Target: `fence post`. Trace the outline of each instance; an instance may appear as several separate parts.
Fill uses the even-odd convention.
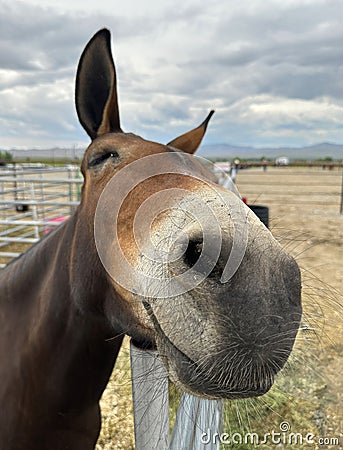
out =
[[[33,221],[38,221],[37,206],[38,205],[34,204],[32,206],[32,217]],[[35,192],[33,183],[31,183],[30,186],[31,200],[35,201]],[[40,237],[39,233],[39,229],[38,225],[35,225],[34,228],[34,235],[36,239],[39,239]]]
[[[136,450],[168,450],[169,446],[169,420],[168,397],[168,376],[158,356],[157,351],[143,350],[136,347],[131,341],[130,347],[132,379],[132,386],[134,417],[135,445]]]
[[[219,436],[222,434],[223,420],[223,400],[214,400],[204,399],[187,394],[183,394],[181,400],[178,410],[171,443],[170,450],[178,450],[182,449],[193,450],[219,450],[220,446],[220,440]]]
[[[17,177],[17,169],[16,162],[14,162],[13,165],[13,174],[14,182],[13,180],[14,196],[14,200],[17,201],[18,199],[18,195],[17,188],[18,190]]]
[[[69,201],[72,202],[73,200],[73,187],[71,183],[69,183]],[[72,170],[69,166],[67,169],[68,176],[68,180],[71,180],[72,178]],[[70,215],[72,215],[75,209],[76,208],[71,205],[70,206]]]
[[[343,214],[343,166],[342,168],[342,174],[341,189],[341,195],[340,210],[340,214]]]
[[[42,201],[41,214],[44,221],[45,218],[45,214],[44,195],[43,182],[43,176],[41,172],[39,175],[40,183],[39,181],[40,189],[40,197]]]
[[[178,408],[171,444],[169,447],[169,413],[168,390],[168,376],[156,351],[138,349],[131,341],[130,347],[131,361],[135,441],[135,450],[219,450],[220,446],[219,436],[222,432],[223,400],[208,400],[184,393]]]

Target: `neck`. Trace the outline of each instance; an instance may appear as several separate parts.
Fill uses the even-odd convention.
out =
[[[0,417],[0,448],[4,448],[1,439],[1,434],[16,436],[18,428],[23,430],[24,435],[41,433],[45,423],[50,432],[56,424],[59,429],[84,426],[91,415],[93,423],[90,427],[91,441],[99,432],[98,402],[109,378],[122,341],[122,337],[112,338],[120,333],[109,326],[102,312],[102,304],[109,290],[105,277],[96,272],[98,262],[90,246],[94,239],[78,236],[78,212],[71,219],[3,271],[0,275],[0,318],[2,334],[0,342],[0,357],[2,363],[0,369],[0,397],[2,405],[8,405],[8,411],[2,410],[5,417]],[[11,444],[6,440],[7,449],[12,449]],[[26,442],[23,448],[31,449]]]

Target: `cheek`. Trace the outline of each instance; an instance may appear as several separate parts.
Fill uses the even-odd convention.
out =
[[[111,323],[114,329],[119,330],[128,335],[135,338],[137,334],[148,339],[153,339],[154,333],[153,325],[146,311],[140,298],[113,282],[113,288],[112,295],[105,301],[105,314]]]

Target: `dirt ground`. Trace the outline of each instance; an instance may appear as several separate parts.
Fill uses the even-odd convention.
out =
[[[343,292],[343,215],[339,214],[342,182],[342,171],[326,171],[319,168],[306,169],[274,168],[262,174],[259,169],[239,173],[238,183],[241,193],[248,196],[248,202],[264,204],[270,208],[270,227],[272,232],[288,251],[293,254],[302,270],[303,290],[304,325],[313,330],[315,334],[310,345],[300,346],[299,353],[308,353],[304,362],[313,368],[306,373],[322,380],[322,418],[325,425],[323,432],[326,436],[340,437],[340,445],[323,446],[319,448],[343,448]]]

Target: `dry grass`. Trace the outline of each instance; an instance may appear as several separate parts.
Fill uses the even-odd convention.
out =
[[[103,396],[101,401],[102,419],[102,428],[100,436],[95,450],[117,450],[121,449],[129,450],[134,449],[134,436],[133,425],[131,380],[130,369],[129,344],[128,338],[126,338],[123,344],[114,369],[111,379]]]

